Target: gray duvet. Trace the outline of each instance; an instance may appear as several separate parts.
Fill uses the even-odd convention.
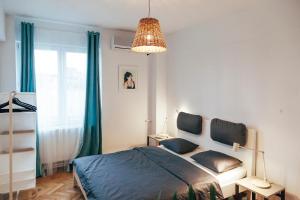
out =
[[[212,184],[216,188],[219,199],[222,195],[219,186],[214,178],[209,174],[185,160],[166,151],[157,147],[143,147],[109,154],[90,156],[79,158],[74,161],[75,169],[79,177],[81,183],[89,199],[94,200],[156,200],[160,195],[160,200],[171,199],[176,191],[178,199],[187,199],[188,186],[191,185],[195,191],[197,199],[209,199],[209,189]]]

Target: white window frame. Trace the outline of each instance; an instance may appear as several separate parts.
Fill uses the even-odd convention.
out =
[[[65,83],[64,78],[65,72],[64,72],[66,65],[66,53],[69,52],[87,53],[87,48],[75,46],[58,45],[52,44],[46,44],[38,43],[37,45],[36,43],[34,50],[54,50],[58,52],[58,63],[59,61],[58,65],[58,84],[59,88],[57,88],[58,96],[59,98],[62,98],[62,92],[65,91]],[[60,119],[60,120],[65,119],[67,113],[65,109],[65,107],[60,104],[58,109],[59,109],[61,114],[59,115]],[[73,128],[82,128],[78,123],[78,127],[70,127]],[[53,127],[53,129],[60,129],[60,127]]]

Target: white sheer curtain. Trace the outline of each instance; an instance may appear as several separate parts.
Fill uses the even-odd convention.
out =
[[[85,104],[86,76],[86,51],[84,48],[72,47],[67,47],[59,45],[48,45],[38,45],[35,49],[35,61],[36,77],[37,95],[38,123],[41,161],[43,169],[46,175],[51,175],[59,169],[66,169],[69,163],[77,154],[79,149],[82,136]]]
[[[35,59],[38,119],[40,150],[42,165],[48,176],[60,168],[66,168],[68,164],[77,154],[81,145],[83,126],[85,102],[86,78],[86,70],[87,64],[86,60],[87,30],[98,30],[94,27],[50,21],[46,21],[30,18],[16,17],[17,24],[23,21],[33,22],[35,26],[34,34],[35,46]],[[21,33],[19,25],[16,30],[16,36],[20,41]],[[17,48],[17,62],[20,63],[20,48]],[[19,74],[20,69],[17,69],[17,74]]]
[[[40,131],[40,151],[41,157],[42,167],[44,171],[45,175],[51,175],[60,169],[67,170],[71,159],[75,158],[79,149],[80,145],[82,130],[81,128],[67,128],[63,129],[60,129],[44,131]]]
[[[79,149],[83,127],[85,98],[86,74],[86,54],[85,49],[70,47],[66,48],[62,46],[52,45],[40,45],[35,50],[35,62],[36,74],[37,96],[38,118],[38,122],[40,145],[41,162],[46,174],[50,175],[59,168],[66,168],[70,160],[75,157]]]

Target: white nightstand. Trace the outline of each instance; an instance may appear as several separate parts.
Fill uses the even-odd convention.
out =
[[[166,135],[161,135],[158,134],[154,135],[148,135],[147,138],[147,145],[150,146],[159,146],[161,141],[168,139],[174,138],[174,137]]]
[[[285,200],[285,188],[282,186],[272,183],[270,188],[266,189],[259,188],[253,185],[252,182],[255,177],[249,177],[241,179],[235,182],[235,191],[236,195],[235,195],[237,199],[240,199],[239,191],[239,187],[242,187],[246,189],[252,193],[252,200],[255,200],[256,198],[256,194],[258,194],[264,197],[265,200],[274,195],[278,196],[282,199],[280,200]]]

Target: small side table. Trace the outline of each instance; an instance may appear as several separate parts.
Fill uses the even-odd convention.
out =
[[[274,195],[275,195],[281,198],[281,200],[285,200],[285,188],[282,186],[272,183],[271,182],[271,187],[267,189],[259,188],[252,184],[252,180],[256,178],[254,177],[249,177],[241,179],[235,182],[235,193],[236,199],[240,200],[239,187],[242,187],[246,189],[251,192],[252,200],[255,200],[256,198],[256,194],[258,194],[264,197],[265,200]]]
[[[166,135],[161,135],[158,134],[154,135],[148,135],[147,138],[147,146],[159,146],[161,141],[168,139],[170,139],[174,138],[174,137]]]

